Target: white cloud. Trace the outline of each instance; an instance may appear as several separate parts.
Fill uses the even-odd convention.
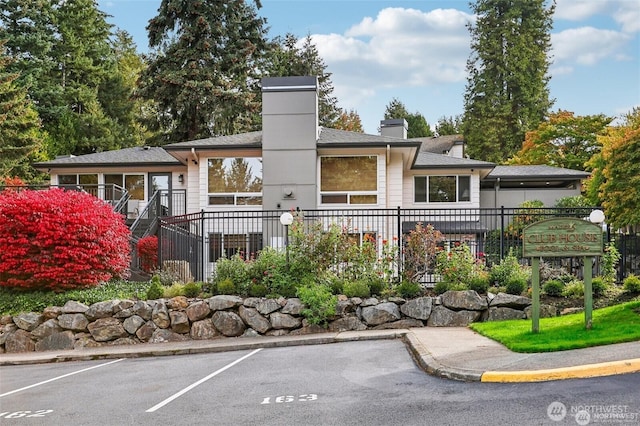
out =
[[[629,41],[631,37],[627,34],[621,33],[616,31],[599,29],[591,27],[582,27],[580,28],[570,29],[551,35],[553,60],[555,65],[559,67],[566,67],[567,63],[571,64],[575,63],[583,65],[592,65],[607,58],[620,59],[619,51],[622,46]]]
[[[614,21],[620,25],[622,31],[630,33],[640,31],[640,6],[637,0],[556,0],[557,4],[554,16],[554,19],[559,19],[573,21],[582,21],[597,15],[606,15],[611,17]]]
[[[380,11],[375,18],[366,17],[342,34],[312,35],[313,40],[329,71],[333,73],[332,78],[336,94],[347,105],[360,104],[364,98],[383,88],[429,86],[464,82],[466,78],[466,61],[469,55],[470,38],[466,25],[475,18],[467,13],[452,9],[441,9],[425,12],[414,9],[387,8]],[[366,87],[366,90],[354,90],[355,87]]]

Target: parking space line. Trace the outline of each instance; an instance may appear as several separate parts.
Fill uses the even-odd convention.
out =
[[[37,383],[2,394],[0,394],[0,398],[32,388],[55,381],[64,378],[87,371],[105,366],[124,360],[124,358],[101,364],[80,370],[49,379],[41,382]]]
[[[261,350],[261,347],[227,365],[198,381],[194,383],[147,410],[145,411],[149,413],[154,412],[201,384],[230,368],[253,355]]]

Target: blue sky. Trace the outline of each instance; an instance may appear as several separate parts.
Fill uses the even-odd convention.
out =
[[[289,32],[301,38],[311,34],[332,78],[339,106],[348,110],[354,109],[361,117],[366,133],[376,134],[386,107],[394,97],[402,101],[410,112],[420,112],[433,127],[440,117],[457,115],[463,113],[463,99],[466,83],[465,65],[470,52],[469,47],[470,37],[465,25],[473,19],[467,1],[454,0],[446,1],[424,0],[403,1],[375,0],[262,0],[262,7],[257,13],[267,19],[271,37]],[[569,110],[578,115],[605,114],[611,116],[619,116],[640,105],[640,2],[636,0],[557,0],[552,39],[551,96],[556,99],[553,110]],[[109,22],[131,34],[141,52],[147,51],[147,36],[145,28],[149,19],[156,15],[160,0],[99,0],[100,9],[110,15]]]

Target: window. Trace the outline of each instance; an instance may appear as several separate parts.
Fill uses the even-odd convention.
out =
[[[107,195],[116,195],[111,193],[112,188],[111,185],[116,185],[125,188],[131,196],[131,199],[136,200],[144,200],[144,185],[145,177],[143,174],[137,175],[129,174],[131,175],[115,174],[104,174],[104,181],[106,188]]]
[[[224,234],[216,233],[209,235],[209,262],[216,262],[219,258],[224,257],[229,258],[238,253],[244,253],[247,258],[252,254],[257,256],[258,251],[262,249],[262,234],[258,233],[240,234]]]
[[[209,205],[262,205],[262,162],[261,158],[253,157],[246,157],[244,158],[216,158],[208,159],[208,193]]]
[[[333,157],[327,156],[320,159],[320,187],[322,204],[377,204],[377,156],[369,156]]]
[[[78,175],[75,174],[71,175],[58,175],[58,185],[92,185],[96,186],[98,183],[98,174],[82,174]]]
[[[450,202],[459,202],[470,201],[470,176],[414,176],[414,201],[417,203],[431,202],[429,203]]]

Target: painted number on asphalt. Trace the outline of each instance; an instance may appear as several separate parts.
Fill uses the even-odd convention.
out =
[[[318,397],[317,394],[303,394],[296,397],[290,395],[282,396],[278,396],[273,399],[273,403],[282,403],[301,402],[312,401],[317,400]],[[272,404],[272,397],[265,397],[261,403],[263,405],[268,404]]]
[[[20,418],[24,417],[26,418],[43,417],[47,414],[53,413],[53,410],[37,410],[35,411],[26,411],[4,412],[0,413],[0,418],[10,419],[13,418]]]

